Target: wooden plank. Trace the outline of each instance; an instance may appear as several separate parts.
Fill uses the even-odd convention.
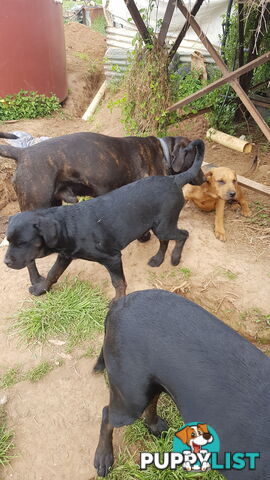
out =
[[[169,0],[164,16],[160,31],[158,37],[158,43],[162,46],[164,45],[166,36],[170,25],[171,21],[176,5],[176,0]]]
[[[193,101],[216,88],[242,75],[252,69],[260,65],[265,63],[270,60],[270,52],[268,52],[263,55],[243,66],[232,72],[227,71],[227,72],[224,76],[208,85],[200,90],[181,100],[168,108],[168,111],[172,111],[185,105]]]
[[[185,6],[181,0],[177,0],[177,5],[180,10],[190,24],[193,29],[198,36],[200,40],[208,51],[224,75],[227,75],[229,72],[223,60],[213,46],[201,29],[199,25],[195,19],[190,13]],[[257,124],[270,143],[270,129],[258,111],[240,85],[238,80],[234,79],[229,82]]]
[[[188,21],[186,21],[181,31],[176,39],[174,44],[171,49],[169,55],[169,60],[171,61],[180,45],[188,30],[190,25]],[[191,11],[191,15],[195,16],[199,10],[204,0],[196,0],[196,2],[193,7]]]
[[[146,26],[135,3],[134,0],[124,0],[127,7],[136,26],[145,43],[152,43],[151,35],[150,35]]]
[[[267,186],[247,178],[237,174],[237,179],[238,183],[246,188],[250,189],[257,192],[261,194],[266,194],[264,195],[270,196],[270,186]],[[202,166],[212,166],[212,164],[203,161]]]

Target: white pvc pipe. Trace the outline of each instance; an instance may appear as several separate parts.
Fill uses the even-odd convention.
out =
[[[105,92],[107,85],[107,80],[105,80],[104,83],[103,83],[95,96],[85,112],[82,117],[82,119],[86,121],[92,115],[93,115],[97,107]]]

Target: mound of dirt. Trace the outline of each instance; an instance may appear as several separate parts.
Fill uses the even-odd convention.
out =
[[[83,25],[76,22],[65,24],[66,57],[67,61],[68,89],[69,94],[64,106],[65,112],[73,116],[80,116],[83,114],[104,78],[103,68],[103,59],[106,47],[105,40],[105,36],[97,32],[92,31],[89,27]]]

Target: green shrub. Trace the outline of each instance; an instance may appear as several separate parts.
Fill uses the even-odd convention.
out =
[[[48,116],[60,108],[59,100],[54,94],[50,97],[46,97],[45,95],[41,95],[36,92],[29,92],[22,89],[18,94],[14,95],[9,95],[3,98],[0,98],[0,120],[4,121],[11,120],[15,120],[23,118],[34,118]]]

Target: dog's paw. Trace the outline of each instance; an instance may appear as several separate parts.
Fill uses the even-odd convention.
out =
[[[104,451],[98,448],[97,449],[95,454],[94,463],[94,467],[96,468],[98,476],[101,477],[105,477],[108,475],[109,471],[113,464],[114,460],[113,452],[110,448],[107,452],[107,450]]]
[[[161,257],[161,256],[157,254],[157,255],[154,256],[150,258],[149,262],[148,260],[148,265],[152,267],[158,267],[162,264],[164,260],[164,256]]]
[[[226,238],[225,231],[221,231],[215,230],[215,235],[218,240],[225,242],[226,240]]]
[[[48,291],[46,283],[44,278],[42,278],[39,282],[29,287],[29,291],[32,295],[39,296],[46,293]]]
[[[241,215],[245,217],[249,217],[251,216],[251,212],[250,212],[249,208],[242,208],[241,211]]]
[[[172,253],[171,259],[171,263],[173,266],[177,266],[180,263],[181,255]]]
[[[147,232],[139,238],[138,239],[139,242],[144,243],[150,240],[151,236],[151,234],[149,230],[148,232]]]

